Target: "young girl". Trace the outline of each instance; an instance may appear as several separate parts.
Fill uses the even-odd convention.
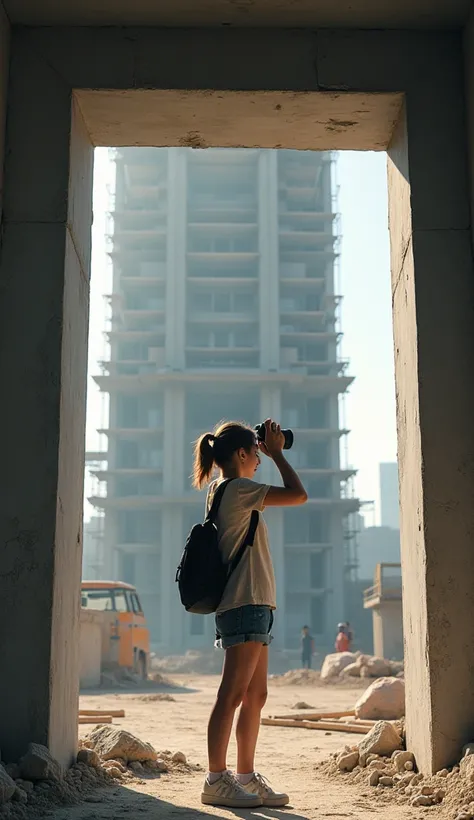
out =
[[[287,794],[274,791],[268,782],[253,766],[261,715],[267,694],[268,649],[276,604],[275,581],[265,521],[260,517],[253,544],[249,546],[230,578],[216,614],[217,636],[225,654],[222,678],[208,728],[208,745],[209,767],[202,794],[202,802],[210,805],[234,807],[282,806],[290,802]],[[226,562],[231,560],[246,536],[253,509],[262,512],[267,506],[294,506],[306,503],[307,495],[301,481],[282,453],[284,437],[279,426],[269,419],[265,421],[265,442],[258,443],[255,432],[248,426],[234,422],[222,424],[214,432],[201,436],[195,446],[194,485],[200,489],[209,480],[215,467],[219,468],[219,477],[210,485],[206,504],[209,510],[217,486],[223,479],[234,479],[226,486],[217,517],[219,546]],[[258,483],[252,480],[260,462],[259,450],[274,461],[281,475],[283,486],[279,487]],[[236,775],[228,770],[226,757],[235,711],[241,706],[236,729],[238,755]]]

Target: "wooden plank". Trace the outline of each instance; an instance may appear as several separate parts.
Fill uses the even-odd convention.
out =
[[[268,725],[284,727],[299,728],[303,728],[312,730],[331,731],[345,732],[352,733],[367,734],[369,727],[354,723],[346,723],[334,721],[309,721],[271,718],[261,718],[261,725]]]
[[[287,714],[270,716],[275,719],[308,720],[335,719],[346,717],[355,717],[355,710],[347,710],[349,711],[329,712],[312,712]]]
[[[79,709],[79,715],[82,716],[110,716],[118,718],[122,718],[125,717],[125,710],[97,710]]]
[[[78,716],[78,724],[93,724],[97,725],[106,724],[112,724],[113,720],[112,715],[105,715],[101,717],[87,716]]]

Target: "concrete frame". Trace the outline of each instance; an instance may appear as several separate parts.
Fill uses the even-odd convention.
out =
[[[108,144],[118,144],[123,122],[144,90],[299,92],[314,100],[314,147],[328,150],[342,147],[383,148],[371,130],[356,144],[354,135],[361,118],[360,94],[368,105],[373,95],[404,95],[405,105],[388,145],[393,296],[402,515],[408,740],[422,771],[434,771],[454,761],[474,728],[474,669],[468,625],[474,611],[474,552],[471,547],[474,518],[473,432],[474,392],[470,382],[474,345],[474,295],[461,34],[442,33],[275,30],[173,30],[93,28],[19,28],[12,31],[6,146],[0,313],[0,372],[7,387],[1,403],[4,438],[2,458],[7,485],[0,497],[0,622],[13,628],[0,630],[0,654],[4,670],[0,708],[0,745],[5,761],[17,758],[30,740],[46,743],[65,765],[73,758],[77,736],[79,598],[92,172],[92,98]],[[195,121],[200,108],[191,106],[182,144],[203,144]],[[337,94],[344,105],[344,119],[333,116],[328,104]],[[294,147],[287,129],[282,143],[275,123],[275,147]],[[134,144],[150,144],[150,128],[139,134],[139,121]],[[164,144],[158,132],[152,144]],[[249,129],[248,144],[256,143]]]

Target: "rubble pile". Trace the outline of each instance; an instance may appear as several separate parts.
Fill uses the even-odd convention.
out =
[[[316,765],[320,772],[330,778],[343,777],[352,783],[371,787],[374,798],[386,803],[407,804],[415,808],[443,807],[442,815],[457,820],[474,820],[474,743],[465,745],[460,764],[449,769],[444,769],[431,776],[426,776],[417,771],[416,762],[413,752],[405,749],[403,720],[396,724],[385,721],[378,721],[358,745],[348,746],[332,754],[330,758]]]
[[[79,741],[80,746],[76,761],[67,771],[63,771],[60,765],[52,756],[47,748],[38,744],[30,744],[27,752],[17,764],[0,764],[0,818],[10,818],[14,820],[35,820],[49,814],[54,806],[75,804],[88,799],[89,794],[98,788],[132,779],[157,776],[166,773],[197,771],[201,767],[189,765],[182,751],[168,751],[158,752],[150,745],[130,733],[116,727],[108,725],[96,727],[86,738]]]
[[[342,676],[327,679],[323,679],[320,672],[315,670],[297,669],[278,675],[274,674],[269,676],[269,680],[274,684],[279,685],[312,686],[321,687],[335,684],[339,686],[353,689],[361,685],[366,685],[366,681],[356,680],[352,678],[345,678]]]
[[[376,656],[365,655],[359,652],[354,653],[350,652],[342,652],[327,655],[323,663],[321,671],[321,678],[324,680],[341,677],[348,678],[362,678],[399,677],[403,677],[404,671],[404,667],[403,662],[387,660]]]

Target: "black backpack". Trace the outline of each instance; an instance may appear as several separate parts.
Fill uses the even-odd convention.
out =
[[[187,611],[196,614],[208,614],[216,611],[222,598],[229,577],[239,564],[247,547],[253,544],[255,534],[259,521],[259,513],[255,509],[252,513],[248,531],[237,553],[230,563],[224,563],[218,544],[218,535],[216,521],[218,511],[224,491],[232,479],[222,481],[215,493],[211,507],[203,523],[195,525],[189,533],[176,575],[181,601]]]

